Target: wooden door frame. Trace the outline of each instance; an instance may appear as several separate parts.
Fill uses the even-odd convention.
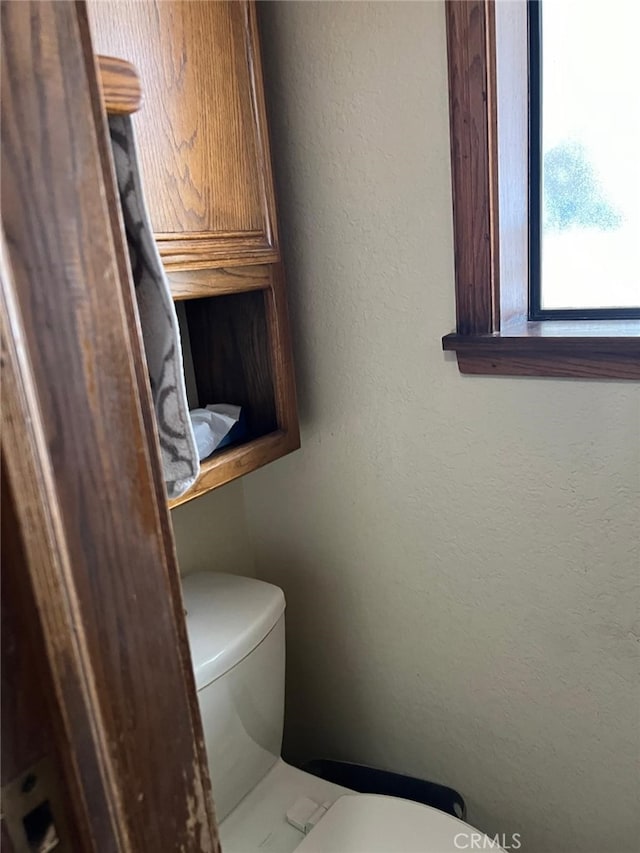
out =
[[[154,852],[166,850],[219,852],[203,735],[189,653],[174,544],[163,482],[153,414],[95,64],[84,3],[43,1],[2,4],[2,228],[0,250],[2,361],[2,454],[25,557],[25,568],[36,613],[20,614],[39,623],[43,644],[32,652],[46,661],[59,725],[55,730],[67,789],[75,793],[71,810],[82,850]]]

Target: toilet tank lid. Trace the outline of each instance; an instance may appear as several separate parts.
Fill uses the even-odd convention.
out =
[[[187,575],[183,580],[183,596],[196,688],[200,690],[227,672],[251,652],[267,635],[275,625],[285,609],[285,601],[283,591],[275,586],[255,579],[206,571]]]

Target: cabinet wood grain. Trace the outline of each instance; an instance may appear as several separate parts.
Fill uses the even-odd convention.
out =
[[[184,269],[220,265],[239,258],[252,263],[272,262],[278,258],[273,194],[254,5],[244,2],[199,2],[195,0],[94,0],[89,4],[95,47],[100,53],[118,56],[132,63],[139,70],[146,108],[134,117],[140,158],[151,217],[161,254],[168,269]]]
[[[193,299],[204,297],[246,292],[252,290],[266,289],[271,285],[271,267],[267,265],[256,266],[240,266],[227,268],[200,270],[178,271],[168,275],[170,288],[174,301]]]

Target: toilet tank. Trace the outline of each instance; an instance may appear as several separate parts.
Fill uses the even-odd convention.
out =
[[[284,675],[285,659],[284,614],[285,602],[282,589],[258,580],[212,572],[198,572],[183,578],[183,594],[193,667],[202,719],[217,818],[220,822],[266,774],[280,756],[284,714]]]

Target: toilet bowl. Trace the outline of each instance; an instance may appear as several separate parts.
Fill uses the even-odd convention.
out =
[[[201,572],[188,575],[182,584],[194,674],[198,694],[223,853],[347,853],[447,853],[467,849],[501,850],[496,843],[464,822],[428,806],[393,797],[359,794],[285,764],[280,756],[284,716],[284,680],[285,654],[284,621],[285,599],[281,589],[258,580],[212,572]]]

